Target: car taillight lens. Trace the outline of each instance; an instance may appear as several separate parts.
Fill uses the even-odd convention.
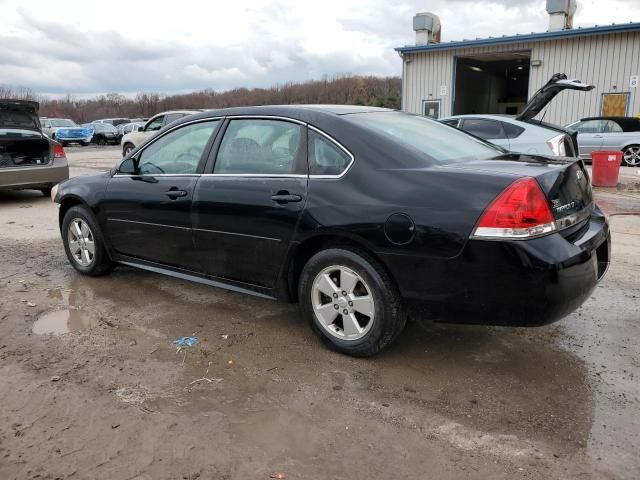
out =
[[[482,215],[473,234],[473,238],[518,239],[527,239],[547,234],[553,232],[557,229],[550,206],[543,192],[535,179],[530,176],[516,181],[504,190],[489,206]]]
[[[565,135],[561,134],[547,141],[547,144],[552,151],[556,156],[566,156]]]
[[[54,161],[58,159],[66,159],[66,155],[63,148],[60,144],[55,143],[53,147],[53,157]]]

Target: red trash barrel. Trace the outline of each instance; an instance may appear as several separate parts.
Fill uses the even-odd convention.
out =
[[[596,151],[592,153],[592,186],[613,187],[617,186],[620,166],[622,161],[623,153],[619,151]]]

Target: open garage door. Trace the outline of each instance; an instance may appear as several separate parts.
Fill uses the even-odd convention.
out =
[[[520,51],[481,55],[456,57],[454,104],[454,114],[504,114],[515,115],[526,104],[528,95],[530,68],[530,51]]]

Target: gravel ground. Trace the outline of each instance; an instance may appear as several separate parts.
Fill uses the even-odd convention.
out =
[[[640,216],[612,216],[614,263],[583,308],[554,325],[532,330],[412,322],[393,347],[373,359],[353,359],[326,350],[299,316],[295,307],[121,267],[105,278],[89,278],[78,275],[67,262],[57,231],[57,210],[51,202],[35,192],[3,192],[0,200],[0,479],[268,479],[273,472],[283,472],[287,479],[435,478],[440,479],[640,479],[640,248]],[[119,148],[67,148],[74,176],[112,167],[120,157]],[[622,209],[639,211],[640,199],[608,192],[603,199],[609,214]],[[178,337],[193,334],[200,339],[199,345],[178,353],[171,342]]]

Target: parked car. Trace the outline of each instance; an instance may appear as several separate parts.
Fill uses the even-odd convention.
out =
[[[44,195],[49,196],[53,185],[69,178],[69,170],[65,153],[61,145],[43,134],[38,117],[39,104],[37,102],[3,99],[0,103],[0,189],[36,189],[41,191]]]
[[[615,150],[623,152],[623,165],[632,166],[640,166],[640,118],[630,117],[589,117],[568,125],[567,129],[577,132],[577,138],[580,157],[587,161],[591,161],[591,155],[593,151],[602,150]]]
[[[514,116],[485,114],[481,115],[471,114],[454,116],[443,118],[442,122],[465,131],[511,151],[524,153],[574,157],[578,155],[578,146],[574,133],[557,126],[533,118],[559,93],[564,90],[572,90],[589,91],[595,86],[582,83],[578,80],[568,80],[565,74],[555,74],[530,100],[519,115]]]
[[[93,133],[91,142],[97,145],[119,144],[122,137],[116,127],[108,123],[91,123],[89,124],[85,124],[84,127],[93,129]]]
[[[268,298],[297,302],[316,333],[333,348],[352,355],[372,355],[389,344],[403,329],[408,313],[432,316],[440,321],[510,325],[543,325],[565,316],[584,302],[609,265],[610,238],[607,220],[594,203],[588,176],[581,161],[511,153],[431,119],[374,107],[334,106],[246,107],[204,112],[172,123],[140,146],[109,172],[74,178],[60,185],[55,195],[64,247],[71,265],[82,274],[101,275],[122,264]]]
[[[144,122],[132,122],[130,123],[124,124],[120,124],[117,128],[120,136],[120,140],[122,137],[128,133],[139,130],[139,128],[144,127]]]
[[[64,146],[70,143],[77,143],[83,146],[87,146],[92,142],[94,131],[94,127],[80,126],[71,121],[74,126],[62,127],[58,127],[55,132],[55,139]]]
[[[124,157],[138,146],[153,136],[163,127],[185,116],[200,112],[203,110],[176,110],[159,113],[148,120],[144,126],[139,128],[138,131],[133,131],[123,136],[121,140],[122,151]]]
[[[127,118],[106,118],[108,119],[103,119],[95,120],[91,123],[109,124],[116,127],[121,124],[131,123],[131,120]]]
[[[52,139],[56,139],[57,130],[61,128],[73,128],[78,126],[73,120],[64,118],[55,118],[41,117],[40,121],[42,128],[43,133]]]

